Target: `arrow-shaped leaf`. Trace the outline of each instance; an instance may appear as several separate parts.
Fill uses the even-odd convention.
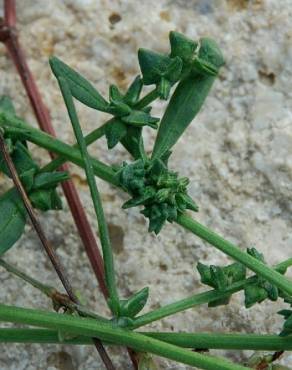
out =
[[[26,212],[22,201],[16,189],[11,189],[0,197],[0,255],[4,254],[7,250],[11,248],[14,244],[21,236],[23,232],[26,221]]]

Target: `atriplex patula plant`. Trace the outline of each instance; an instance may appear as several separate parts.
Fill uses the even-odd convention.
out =
[[[0,197],[0,255],[4,254],[22,235],[28,214],[33,222],[34,208],[43,211],[61,209],[61,202],[56,190],[57,185],[68,178],[68,174],[56,171],[63,163],[70,161],[85,169],[87,179],[97,219],[105,269],[105,278],[109,296],[107,302],[113,317],[104,318],[80,305],[67,281],[63,270],[58,271],[69,297],[64,296],[51,287],[47,287],[1,259],[0,265],[42,291],[53,300],[55,308],[65,307],[71,315],[65,315],[15,307],[0,304],[0,320],[36,326],[43,329],[0,329],[0,342],[91,344],[93,338],[98,338],[100,352],[102,347],[100,341],[108,345],[125,345],[136,351],[151,353],[202,369],[243,369],[247,366],[259,369],[277,368],[273,363],[283,351],[292,350],[292,310],[284,309],[279,312],[285,320],[282,332],[278,335],[266,335],[207,333],[143,333],[135,330],[154,321],[201,304],[206,304],[210,307],[228,304],[233,293],[243,290],[246,309],[265,300],[275,301],[281,299],[292,307],[292,282],[283,275],[292,264],[292,258],[273,267],[267,265],[262,254],[254,248],[249,248],[245,252],[190,217],[186,210],[197,212],[199,207],[187,192],[188,178],[183,178],[168,167],[171,150],[201,108],[224,61],[220,49],[213,40],[204,37],[196,43],[178,32],[170,32],[170,53],[166,55],[143,49],[139,49],[138,56],[142,77],[138,75],[125,93],[113,85],[109,88],[109,101],[103,97],[87,80],[56,57],[51,58],[50,65],[58,81],[76,138],[77,144],[73,147],[32,127],[17,117],[9,98],[2,97],[0,107],[1,172],[12,178],[16,186]],[[176,222],[236,261],[228,266],[209,266],[199,263],[197,267],[202,283],[211,286],[212,290],[197,294],[139,316],[147,302],[149,291],[146,286],[131,296],[121,298],[117,289],[112,248],[95,176],[123,189],[131,197],[122,208],[143,206],[142,212],[149,220],[149,231],[158,234],[166,222]],[[130,163],[119,161],[118,165],[111,167],[89,156],[87,147],[105,134],[109,150],[120,142],[134,158]],[[247,349],[273,351],[277,353],[260,357],[252,357],[248,364],[234,364],[224,359],[185,349]],[[112,116],[107,122],[88,135],[83,136],[74,104],[74,98],[93,109],[105,112]],[[32,157],[26,142],[31,142],[60,156],[43,168],[39,167]],[[145,152],[143,144],[143,129],[144,125],[158,130],[151,157]],[[157,99],[167,100],[171,97],[161,120],[151,115],[150,103]],[[155,365],[149,356],[140,356],[139,365],[141,369],[153,369]],[[143,85],[156,85],[152,91],[141,98]],[[250,277],[245,276],[248,268],[255,274]],[[51,256],[52,261],[56,263],[56,256]]]

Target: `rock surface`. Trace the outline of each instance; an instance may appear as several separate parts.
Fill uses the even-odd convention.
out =
[[[150,48],[162,52],[168,49],[168,34],[170,30],[178,30],[195,39],[205,35],[217,39],[225,54],[226,65],[199,115],[175,148],[171,166],[191,179],[190,193],[201,207],[197,218],[243,248],[255,246],[264,253],[269,264],[275,264],[291,255],[292,236],[292,96],[291,91],[292,65],[292,0],[150,0],[143,2],[132,0],[58,0],[44,1],[23,0],[17,2],[20,37],[25,48],[29,63],[49,109],[59,137],[70,143],[75,142],[57,85],[48,65],[48,57],[53,53],[78,70],[94,83],[100,92],[106,96],[109,83],[115,83],[124,89],[138,72],[137,47]],[[114,235],[116,266],[120,292],[125,296],[145,286],[150,286],[150,299],[146,309],[152,309],[202,290],[195,267],[198,261],[210,264],[227,263],[226,257],[176,225],[166,225],[158,237],[146,232],[146,222],[137,209],[122,211],[120,207],[126,199],[125,195],[103,182],[98,181],[103,198],[106,215]],[[275,313],[283,305],[264,303],[247,310],[242,307],[243,297],[238,293],[228,306],[207,310],[205,306],[187,311],[152,325],[151,329],[198,331],[229,331],[255,333],[278,333],[282,322]],[[41,219],[50,238],[68,269],[75,286],[82,294],[90,306],[105,315],[107,310],[92,274],[66,203],[62,212],[43,214]],[[20,345],[1,345],[0,368],[4,370],[90,370],[102,368],[94,349],[87,347]],[[27,231],[19,243],[6,254],[8,259],[44,282],[60,287],[55,274],[43,253],[31,227],[27,225]],[[50,302],[33,289],[0,270],[0,301],[19,306],[49,308]],[[35,125],[35,120],[20,82],[2,45],[0,51],[0,93],[12,94],[19,115]],[[119,163],[128,158],[121,146],[108,153],[104,139],[100,145],[91,146],[91,154],[108,163]],[[93,226],[96,230],[95,218],[83,172],[72,165],[72,173]],[[88,132],[102,123],[106,116],[80,105],[78,107],[84,130]],[[126,351],[117,348],[110,350],[118,369],[130,369]],[[190,369],[184,366],[158,359],[162,369]],[[244,361],[252,352],[236,353],[225,352],[230,359]],[[34,148],[35,155],[44,164],[49,159],[42,150]],[[153,132],[147,131],[146,148],[150,150],[154,140]],[[292,364],[292,357],[287,353],[281,363]],[[162,104],[153,106],[157,114],[162,113]],[[1,177],[1,188],[6,185]]]

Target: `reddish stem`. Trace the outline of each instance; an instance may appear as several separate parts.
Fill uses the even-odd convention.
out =
[[[28,65],[23,51],[18,39],[16,31],[16,7],[15,0],[4,0],[4,24],[0,25],[0,42],[4,43],[11,57],[21,79],[40,127],[44,131],[54,136],[56,136],[50,117],[49,112],[42,99],[39,91]],[[105,298],[108,299],[108,293],[104,278],[104,269],[103,260],[96,242],[95,237],[88,220],[75,187],[72,181],[69,180],[61,184],[77,228],[93,270],[99,283],[100,288]],[[137,359],[133,352],[128,347],[128,352],[135,370],[138,370],[138,364]],[[68,167],[66,164],[59,168],[64,171],[68,171]],[[50,152],[51,158],[55,157]]]
[[[42,99],[40,93],[27,63],[15,29],[16,19],[15,0],[5,0],[4,7],[5,20],[0,32],[0,39],[5,45],[13,61],[24,86],[39,125],[42,130],[54,136],[56,136],[50,117],[49,112]],[[105,283],[103,261],[95,237],[88,220],[75,187],[72,181],[68,180],[62,184],[62,187],[73,217],[86,251],[87,255],[97,279],[101,290],[106,299],[108,296]],[[68,171],[68,165],[63,165],[59,170]],[[50,157],[53,157],[52,152]]]

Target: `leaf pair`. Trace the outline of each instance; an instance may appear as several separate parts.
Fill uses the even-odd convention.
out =
[[[152,156],[153,159],[161,158],[164,154],[172,148],[197,114],[201,108],[215,80],[217,74],[224,61],[221,51],[217,45],[213,40],[205,38],[201,39],[198,45],[184,36],[177,33],[170,33],[171,51],[171,56],[180,58],[183,62],[183,76],[170,100],[167,108],[161,120]]]
[[[246,273],[246,267],[239,263],[234,263],[230,265],[223,267],[212,265],[208,266],[198,262],[197,269],[200,274],[202,283],[208,285],[221,292],[224,292],[228,287],[237,282],[245,279]],[[228,304],[232,295],[230,295],[220,299],[216,300],[208,304],[209,307],[214,307]]]
[[[132,151],[141,139],[141,127],[146,126],[156,129],[159,118],[151,117],[150,112],[151,108],[149,107],[139,110],[135,109],[135,105],[139,99],[143,84],[140,76],[137,76],[125,94],[123,95],[115,85],[110,86],[110,105],[107,111],[115,116],[107,125],[105,132],[109,149],[113,148],[120,141],[130,152],[134,157],[138,157],[138,155]],[[133,144],[128,145],[129,139],[133,139],[136,138],[137,142]]]
[[[84,104],[94,109],[114,115],[114,117],[106,126],[105,132],[109,149],[113,148],[118,142],[122,142],[126,149],[137,159],[143,151],[141,135],[141,128],[144,126],[149,126],[153,128],[157,128],[157,123],[159,119],[149,115],[151,108],[145,108],[141,110],[135,109],[135,105],[138,101],[143,84],[142,80],[138,75],[124,95],[120,92],[116,86],[111,86],[109,96],[111,102],[107,102],[93,86],[93,85],[78,73],[71,68],[56,57],[52,57],[50,60],[51,69],[57,78],[64,78],[73,97]]]
[[[149,294],[149,289],[150,288],[146,287],[134,294],[129,298],[125,300],[121,300],[120,303],[120,310],[119,314],[121,317],[125,317],[133,319],[139,312],[143,309],[147,302]]]
[[[228,287],[237,282],[246,280],[244,285],[245,307],[248,308],[252,307],[254,304],[263,302],[266,298],[272,301],[276,301],[280,295],[287,303],[291,303],[291,297],[287,297],[274,285],[270,283],[263,278],[257,275],[255,275],[248,279],[245,278],[246,273],[246,269],[241,263],[236,263],[223,267],[212,265],[208,266],[198,262],[197,268],[201,276],[201,282],[212,287],[217,291],[224,292]],[[264,256],[254,248],[248,248],[247,253],[265,264]],[[229,295],[221,300],[215,301],[209,304],[210,307],[229,303],[230,297]],[[286,272],[286,267],[282,271],[278,270],[281,274]]]

